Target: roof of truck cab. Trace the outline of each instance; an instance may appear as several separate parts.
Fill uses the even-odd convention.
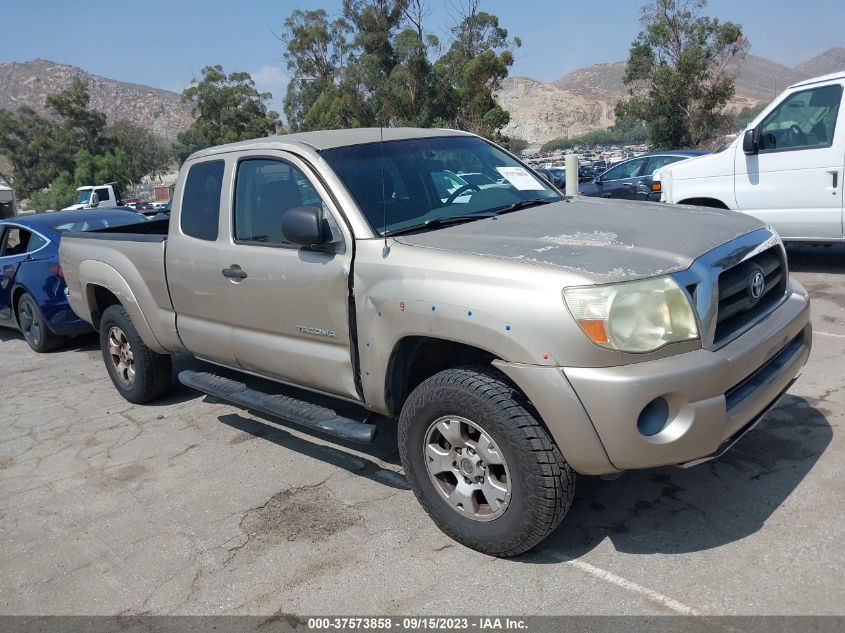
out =
[[[789,86],[789,89],[820,83],[845,79],[845,70],[817,77],[811,78],[801,81]]]
[[[340,147],[379,142],[380,140],[389,141],[462,135],[471,135],[466,132],[456,130],[427,128],[353,128],[355,129],[326,130],[271,136],[216,146],[198,151],[190,156],[189,160],[211,155],[251,149],[264,149],[293,144],[303,145],[317,151]]]

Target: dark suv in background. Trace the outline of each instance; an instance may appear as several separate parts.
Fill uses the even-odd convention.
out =
[[[659,183],[654,183],[652,177],[655,171],[667,165],[709,153],[701,150],[673,150],[664,152],[648,154],[625,160],[614,165],[599,175],[591,182],[583,184],[579,187],[581,195],[610,198],[659,201],[660,197]]]

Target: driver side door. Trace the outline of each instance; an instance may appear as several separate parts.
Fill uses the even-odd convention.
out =
[[[843,237],[842,216],[842,185],[845,154],[845,111],[841,106],[843,88],[842,84],[829,84],[790,93],[762,120],[756,129],[758,153],[745,155],[741,142],[735,145],[735,197],[739,210],[754,216],[773,226],[786,239],[839,238]]]

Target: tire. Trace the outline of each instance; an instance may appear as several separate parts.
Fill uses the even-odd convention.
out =
[[[17,311],[19,327],[27,343],[35,352],[44,353],[56,350],[65,344],[66,338],[56,334],[50,329],[35,300],[30,294],[24,292],[19,299]]]
[[[172,366],[170,356],[154,352],[144,343],[123,306],[119,305],[112,305],[105,310],[100,320],[100,344],[104,362],[110,377],[116,389],[127,401],[137,404],[147,403],[160,397],[170,389],[172,378]]]
[[[491,367],[465,367],[445,370],[424,381],[409,396],[400,415],[398,437],[401,461],[414,493],[425,510],[444,533],[465,546],[492,556],[511,557],[528,551],[546,538],[562,521],[574,498],[575,475],[544,427],[532,413],[526,398]],[[460,462],[450,462],[462,441],[471,447],[460,452]],[[469,503],[457,508],[453,500],[468,498]],[[431,473],[435,465],[448,469],[437,475]],[[493,489],[494,502],[487,501],[486,489]],[[454,438],[454,443],[447,441],[443,428]],[[480,484],[478,478],[479,467],[484,472]],[[450,496],[449,490],[453,478],[456,483]],[[460,428],[460,439],[452,431]],[[482,458],[486,453],[490,458],[488,464]],[[461,487],[460,475],[468,487]],[[469,489],[473,490],[469,497],[464,494]],[[449,457],[439,457],[448,450]],[[470,450],[474,441],[477,451]],[[505,466],[495,464],[500,459]],[[474,479],[465,478],[469,472]]]

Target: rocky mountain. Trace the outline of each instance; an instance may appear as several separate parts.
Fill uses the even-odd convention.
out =
[[[548,83],[525,77],[510,77],[505,80],[498,95],[499,102],[511,113],[511,121],[504,130],[506,134],[537,144],[554,138],[579,135],[592,130],[609,127],[613,123],[615,103],[626,94],[623,82],[625,62],[598,64],[577,70]],[[192,121],[190,109],[175,92],[122,82],[90,74],[77,67],[37,59],[29,62],[0,64],[0,108],[13,109],[25,104],[44,114],[46,96],[67,87],[78,76],[88,85],[92,107],[105,113],[110,121],[125,118],[135,122],[166,140],[173,141]],[[769,101],[787,86],[800,80],[845,69],[845,48],[837,47],[828,50],[812,59],[791,68],[750,54],[738,70],[736,95],[730,106],[734,109]]]
[[[510,112],[511,121],[505,129],[505,134],[524,139],[533,144],[541,143],[554,138],[573,136],[613,125],[615,104],[627,93],[623,83],[625,61],[604,64],[598,64],[574,71],[549,84],[523,77],[509,77],[503,83],[498,98],[503,107]],[[735,97],[729,106],[736,110],[762,102],[768,102],[789,85],[800,80],[845,69],[845,48],[833,48],[812,59],[792,68],[749,54],[738,70]]]
[[[180,94],[169,91],[136,84],[122,82],[90,74],[75,66],[65,65],[42,59],[20,63],[14,62],[0,64],[0,108],[13,109],[26,104],[44,115],[46,97],[69,86],[76,77],[82,79],[88,87],[92,108],[105,113],[109,121],[128,119],[168,141],[174,141],[178,133],[188,127],[192,120],[190,105],[182,103]]]
[[[818,76],[834,72],[845,69],[845,48],[841,47],[835,47],[828,50],[796,67],[795,70],[810,76]]]

